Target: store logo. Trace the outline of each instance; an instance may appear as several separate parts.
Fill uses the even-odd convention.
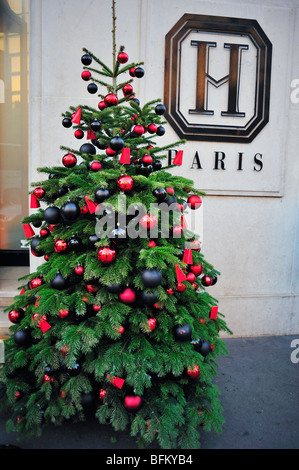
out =
[[[253,20],[185,14],[166,35],[164,102],[167,108],[166,118],[180,137],[190,140],[233,142],[250,143],[269,121],[270,82],[272,46],[269,40],[257,22]]]

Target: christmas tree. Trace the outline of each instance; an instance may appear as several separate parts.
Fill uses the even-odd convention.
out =
[[[165,133],[164,106],[159,99],[142,105],[134,94],[133,81],[141,79],[145,73],[141,63],[130,62],[124,47],[116,48],[115,35],[115,4],[113,0],[113,67],[109,67],[87,49],[83,49],[82,64],[82,79],[88,83],[87,91],[95,96],[95,107],[80,104],[63,113],[62,125],[74,133],[75,140],[87,140],[78,148],[61,147],[63,165],[37,169],[49,177],[32,184],[30,207],[37,210],[22,221],[31,252],[44,260],[35,271],[22,279],[21,291],[7,311],[12,324],[10,337],[5,341],[6,361],[1,370],[1,407],[11,412],[7,424],[7,432],[16,431],[20,437],[41,434],[45,425],[62,425],[66,420],[83,421],[92,414],[102,423],[111,424],[115,430],[128,430],[143,447],[155,442],[162,448],[199,448],[199,427],[220,432],[223,420],[218,388],[212,383],[216,373],[216,356],[227,353],[225,344],[218,335],[221,330],[230,332],[214,298],[207,291],[217,280],[219,273],[204,259],[198,237],[187,229],[184,211],[199,211],[204,193],[193,187],[193,182],[181,176],[174,176],[167,169],[182,164],[183,150],[179,150],[171,167],[161,166],[167,149],[184,144],[183,140],[164,146],[157,143]]]

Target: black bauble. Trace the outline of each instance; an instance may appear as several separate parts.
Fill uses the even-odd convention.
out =
[[[51,207],[46,208],[43,215],[44,215],[44,220],[50,225],[59,223],[61,220],[61,215],[60,210],[58,207],[54,206],[49,206]]]
[[[81,365],[79,363],[75,363],[73,366],[69,367],[66,368],[66,372],[71,376],[73,377],[79,375],[79,374],[81,370]]]
[[[81,61],[83,65],[90,65],[92,62],[92,58],[89,54],[85,54],[81,57]]]
[[[156,171],[161,170],[162,166],[162,162],[159,160],[157,160],[153,162],[152,167],[153,165],[153,170]]]
[[[15,343],[19,346],[27,346],[30,344],[31,340],[31,336],[29,331],[27,330],[17,330],[14,334],[14,339]]]
[[[166,107],[162,104],[157,104],[155,108],[155,111],[157,115],[163,115],[166,111]]]
[[[199,351],[202,356],[206,357],[211,351],[211,347],[210,343],[206,340],[205,339],[202,343]]]
[[[39,245],[42,240],[43,239],[39,237],[35,237],[31,242],[30,246],[32,254],[37,257],[40,257],[44,255],[44,251],[40,249]]]
[[[193,346],[195,351],[200,352],[200,350],[202,345],[202,341],[200,338],[196,340],[192,340],[191,343]]]
[[[179,341],[190,341],[192,336],[192,330],[190,326],[191,325],[186,324],[182,326],[178,326],[174,327],[174,337]]]
[[[165,128],[162,126],[160,126],[157,128],[156,135],[161,136],[163,136],[165,133]]]
[[[73,235],[69,241],[69,246],[70,250],[76,251],[80,249],[82,247],[82,243],[81,239]]]
[[[63,127],[68,128],[69,128],[73,125],[72,124],[71,118],[66,117],[66,118],[63,119],[62,122]]]
[[[113,150],[117,152],[118,151],[122,150],[124,146],[124,142],[122,138],[118,136],[114,137],[110,140],[110,142],[109,147]]]
[[[143,283],[144,286],[150,288],[156,287],[161,284],[162,279],[162,275],[161,272],[155,269],[148,269],[142,273],[141,279]]]
[[[100,189],[95,192],[95,200],[100,203],[101,203],[110,196],[109,190],[107,189]]]
[[[87,154],[95,155],[96,154],[96,150],[95,146],[89,143],[86,143],[82,145],[79,150],[81,152]]]
[[[68,202],[62,206],[60,210],[60,212],[63,218],[67,221],[72,221],[76,219],[80,214],[80,209],[79,205],[73,202]]]
[[[91,129],[95,132],[99,132],[101,129],[101,123],[96,119],[92,121],[90,125]]]
[[[113,229],[112,229],[109,234],[109,237],[113,243],[114,242],[117,245],[123,243],[126,239],[127,234],[125,229],[118,227]]]
[[[134,75],[135,73],[135,77],[140,78],[142,78],[144,75],[144,69],[140,67],[137,67],[135,70]]]
[[[103,150],[107,148],[107,145],[104,143],[96,139],[93,139],[91,140],[94,145],[101,150]]]
[[[95,243],[99,241],[100,239],[97,235],[93,234],[94,235],[90,235],[88,239],[88,243],[90,246],[95,245]]]
[[[107,285],[107,289],[110,293],[114,293],[119,294],[121,292],[122,288],[121,284],[113,284],[108,286]]]
[[[92,94],[95,94],[98,90],[98,86],[94,83],[90,83],[87,87],[87,91]]]
[[[153,190],[153,194],[155,198],[156,198],[158,202],[161,202],[165,200],[167,196],[167,191],[163,188],[157,188]]]
[[[63,277],[59,271],[58,271],[55,277],[50,282],[51,289],[52,288],[59,290],[63,290],[66,286],[66,281]]]
[[[95,393],[93,392],[88,392],[90,393],[86,393],[82,394],[81,399],[81,403],[82,407],[86,410],[93,408],[95,404]]]
[[[152,305],[158,302],[159,299],[158,299],[157,295],[153,292],[149,292],[143,291],[141,294],[141,299],[144,304],[148,305]]]
[[[146,166],[142,164],[137,166],[136,171],[137,174],[142,175],[147,177],[151,174],[153,170],[153,166],[152,165],[148,165]]]

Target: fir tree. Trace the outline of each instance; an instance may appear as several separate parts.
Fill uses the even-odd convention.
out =
[[[33,255],[46,258],[36,271],[21,279],[21,291],[7,311],[12,324],[10,337],[5,341],[6,362],[2,368],[1,407],[12,414],[7,423],[7,432],[16,431],[20,436],[41,435],[44,425],[62,425],[66,420],[83,421],[93,412],[101,423],[110,423],[115,430],[128,430],[144,448],[154,442],[162,448],[196,448],[200,447],[199,428],[221,430],[223,419],[218,389],[214,384],[217,356],[227,353],[225,344],[219,337],[220,330],[230,332],[214,298],[207,291],[217,280],[219,273],[204,258],[196,235],[184,228],[184,210],[200,206],[203,193],[193,187],[193,182],[181,176],[173,176],[162,163],[166,150],[185,143],[180,141],[164,146],[158,143],[165,131],[163,116],[165,108],[158,99],[142,105],[135,96],[131,83],[144,75],[143,63],[129,63],[123,45],[116,52],[115,33],[115,6],[113,0],[113,64],[111,69],[90,51],[84,48],[82,79],[88,82],[88,91],[96,96],[96,107],[78,105],[63,113],[62,125],[73,130],[76,138],[88,140],[78,149],[61,146],[63,166],[38,168],[49,177],[32,184],[31,206],[38,209],[22,221]],[[181,164],[181,151],[173,164]],[[32,225],[40,230],[38,235],[32,231]]]

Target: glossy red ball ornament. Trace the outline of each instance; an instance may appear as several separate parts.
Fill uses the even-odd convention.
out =
[[[62,159],[62,161],[63,165],[67,168],[73,168],[77,163],[77,159],[75,155],[71,153],[67,153],[69,154],[64,155]]]
[[[115,327],[115,329],[119,334],[123,334],[125,330],[123,326],[119,326],[121,327]]]
[[[87,285],[86,286],[86,290],[90,293],[95,294],[98,290],[98,286],[92,285],[93,284],[89,284]]]
[[[203,270],[203,266],[200,264],[198,265],[194,265],[190,266],[190,268],[191,272],[195,274],[195,276],[200,276],[198,275],[202,274]]]
[[[34,189],[33,194],[37,197],[35,198],[41,199],[45,194],[45,190],[41,187],[39,187]]]
[[[150,248],[156,247],[157,246],[155,242],[153,240],[149,242],[148,245]]]
[[[82,275],[84,271],[84,268],[80,265],[78,265],[75,269],[75,273],[78,275]]]
[[[157,129],[157,125],[153,123],[149,125],[148,127],[148,131],[151,135],[152,134],[156,133]]]
[[[98,104],[99,111],[100,110],[102,110],[106,108],[107,107],[104,101],[100,101]]]
[[[180,238],[183,232],[184,228],[182,226],[176,225],[178,226],[174,226],[172,232],[173,232],[173,236],[177,238]]]
[[[62,350],[60,350],[63,356],[65,356],[70,352],[70,348],[66,345],[65,345],[60,349]]]
[[[154,318],[149,318],[147,321],[149,327],[152,332],[156,327],[156,319]]]
[[[175,289],[170,288],[168,290],[167,288],[167,293],[171,295],[173,295],[175,291],[173,290]]]
[[[43,283],[43,279],[40,277],[36,278],[35,278],[30,281],[28,285],[29,287],[29,289],[34,289],[41,286]]]
[[[74,134],[75,138],[80,139],[82,139],[84,136],[84,132],[82,130],[78,129],[74,132]]]
[[[104,102],[107,107],[116,106],[118,104],[118,100],[117,96],[113,93],[109,93],[105,96],[104,101]]]
[[[176,290],[180,292],[184,292],[186,289],[186,285],[182,283],[177,283]]]
[[[93,305],[93,309],[95,312],[99,312],[101,310],[102,306],[100,305]]]
[[[199,241],[197,240],[193,240],[190,244],[190,248],[195,251],[199,251],[198,252],[201,250],[201,246]]]
[[[44,257],[45,261],[49,261],[49,257],[50,259],[49,255],[45,255]]]
[[[187,372],[190,377],[193,378],[198,378],[200,375],[200,371],[198,366],[197,365],[193,365],[193,368],[192,366],[188,367],[188,368]]]
[[[129,74],[131,77],[135,77],[135,73],[136,67],[132,67],[129,72]]]
[[[119,63],[123,64],[127,62],[129,58],[127,53],[123,51],[118,54],[117,59]]]
[[[54,250],[58,253],[60,253],[67,250],[68,246],[68,244],[65,240],[59,239],[55,241],[54,246]]]
[[[195,195],[192,195],[188,197],[187,202],[188,206],[193,210],[197,209],[201,206],[202,202],[201,198],[199,196]]]
[[[112,156],[116,155],[117,152],[109,147],[106,149],[106,155],[108,156]]]
[[[129,411],[136,411],[140,409],[142,405],[142,399],[140,396],[136,395],[137,396],[126,396],[124,400],[124,407]]]
[[[102,402],[103,401],[105,396],[107,392],[106,390],[102,389],[101,388],[99,394],[99,398]]]
[[[205,286],[211,286],[213,282],[213,279],[209,276],[206,275],[202,277],[201,280],[202,284]]]
[[[122,89],[124,96],[128,96],[132,94],[133,92],[133,86],[130,84],[126,84]]]
[[[196,289],[198,288],[198,283],[197,282],[193,282],[192,285],[193,288]]]
[[[68,316],[69,314],[69,310],[65,309],[60,309],[59,313],[59,317],[63,319],[64,318]]]
[[[142,227],[148,229],[153,229],[157,226],[158,222],[158,219],[154,216],[149,215],[151,214],[147,214],[141,218],[140,221],[139,221]]]
[[[100,248],[97,253],[98,260],[103,264],[109,264],[113,262],[115,260],[116,256],[116,251],[107,247],[102,247],[104,248]]]
[[[40,237],[45,238],[48,236],[49,236],[50,232],[49,229],[45,228],[42,228],[40,231]]]
[[[97,161],[94,161],[90,163],[90,170],[94,172],[95,172],[99,171],[102,167],[101,163]]]
[[[142,161],[145,166],[150,165],[153,163],[153,158],[149,155],[145,155],[142,159]]]
[[[117,185],[120,190],[126,193],[131,191],[132,190],[134,185],[134,181],[132,177],[127,175],[126,175],[119,177],[117,181]]]
[[[192,273],[188,273],[186,277],[188,282],[192,283],[194,282],[196,278],[195,274],[191,272]]]
[[[91,72],[87,70],[84,70],[81,75],[81,76],[84,81],[88,81],[91,77]]]
[[[18,324],[24,317],[24,311],[21,309],[17,310],[13,310],[9,311],[8,316],[9,321],[14,324]]]
[[[145,131],[144,127],[141,125],[137,125],[135,126],[134,126],[133,130],[135,134],[139,136],[142,135]]]
[[[124,303],[129,305],[134,303],[135,302],[136,296],[135,291],[129,288],[128,288],[123,291],[123,292],[119,294],[119,299]]]

